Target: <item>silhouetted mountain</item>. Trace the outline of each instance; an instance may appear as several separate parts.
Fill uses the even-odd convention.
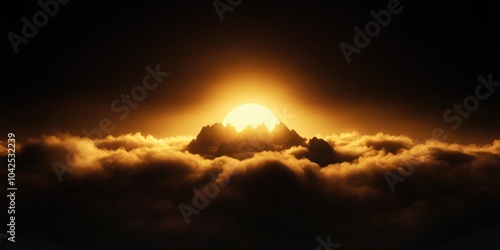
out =
[[[314,137],[307,141],[294,130],[288,129],[284,124],[280,123],[270,132],[264,124],[257,127],[248,126],[239,133],[232,125],[224,126],[220,123],[216,123],[212,125],[203,127],[197,137],[191,141],[187,148],[190,153],[199,154],[206,158],[213,158],[221,156],[227,156],[239,159],[251,157],[255,153],[265,151],[279,151],[288,149],[294,146],[304,146],[308,151],[301,151],[293,155],[298,158],[306,158],[316,163],[321,166],[326,166],[330,164],[339,162],[350,161],[355,159],[347,155],[343,155],[336,152],[329,143],[322,139]]]
[[[306,158],[313,162],[314,162],[323,167],[331,164],[345,162],[351,162],[357,158],[357,156],[339,152],[334,149],[329,143],[324,140],[320,138],[312,137],[307,143],[307,151],[301,151],[294,153],[294,156],[298,158]]]
[[[274,136],[273,141],[275,144],[282,145],[283,148],[290,148],[293,146],[303,145],[306,140],[306,139],[299,136],[297,132],[294,130],[289,130],[283,123],[279,123],[272,131]]]
[[[309,140],[307,148],[309,149],[308,155],[305,156],[305,157],[321,166],[326,166],[331,163],[335,162],[335,154],[333,149],[325,140],[314,137],[313,138]]]
[[[210,158],[225,155],[237,158],[245,158],[248,153],[252,153],[266,151],[278,151],[300,145],[305,146],[306,139],[301,137],[293,130],[288,129],[284,124],[280,123],[270,132],[264,124],[255,128],[249,125],[245,129],[238,133],[235,128],[229,125],[226,127],[219,123],[209,126],[203,127],[197,137],[187,146],[187,150],[191,153],[199,154],[205,157]]]
[[[220,123],[214,123],[216,124],[205,126],[203,127],[195,139],[193,139],[187,147],[187,150],[192,153],[203,155],[206,154],[213,155],[217,152],[218,148],[222,143],[227,141],[231,141],[235,139],[238,133],[234,127],[228,124],[228,126],[224,126]]]

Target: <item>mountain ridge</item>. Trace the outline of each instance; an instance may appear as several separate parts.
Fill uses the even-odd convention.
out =
[[[305,154],[296,155],[300,158],[307,158],[317,163],[322,166],[328,165],[334,157],[334,150],[327,142],[322,139],[315,137],[309,140],[300,136],[296,131],[287,127],[282,123],[277,124],[271,131],[263,124],[256,127],[249,125],[239,132],[229,124],[225,126],[221,123],[216,123],[202,127],[196,138],[192,140],[186,148],[188,152],[201,155],[202,157],[211,159],[222,156],[227,156],[241,160],[252,156],[256,153],[266,151],[280,151],[288,149],[295,146],[303,146],[309,151]]]

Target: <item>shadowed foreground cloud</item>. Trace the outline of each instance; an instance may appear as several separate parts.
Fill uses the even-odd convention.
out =
[[[341,249],[369,248],[387,249],[452,248],[457,246],[484,247],[500,246],[500,241],[491,235],[500,233],[500,139],[486,145],[469,145],[449,144],[431,140],[417,144],[409,137],[380,134],[363,136],[353,132],[323,138],[334,150],[334,164],[322,167],[308,159],[311,155],[307,147],[299,146],[279,152],[261,152],[243,161],[224,156],[208,160],[184,150],[193,137],[156,138],[139,134],[129,134],[96,141],[68,134],[48,135],[23,142],[16,155],[19,218],[16,235],[17,247],[44,249],[80,249],[114,247],[133,249],[313,249],[318,245],[315,238],[331,235],[332,241],[341,243]],[[409,161],[415,169],[404,181],[395,184],[395,192],[391,192],[384,175],[388,171],[396,174],[408,166]],[[63,173],[61,183],[53,169],[53,161],[57,161],[72,170]],[[179,208],[180,203],[199,212],[190,216],[188,225]],[[4,142],[0,154],[3,162],[7,157]],[[193,203],[205,203],[201,210]],[[6,176],[6,170],[2,167],[2,175]]]

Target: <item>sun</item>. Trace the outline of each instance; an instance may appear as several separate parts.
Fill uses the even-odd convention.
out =
[[[264,106],[259,104],[253,103],[247,103],[238,106],[229,112],[226,116],[222,122],[225,127],[227,124],[231,124],[239,132],[246,128],[249,124],[254,128],[262,124],[263,124],[271,131],[276,125],[280,123],[278,118],[276,116],[271,110]]]

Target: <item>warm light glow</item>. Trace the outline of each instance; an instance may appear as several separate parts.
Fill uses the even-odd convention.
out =
[[[239,132],[246,128],[249,125],[256,127],[263,124],[271,131],[278,123],[279,125],[279,120],[273,112],[269,109],[259,104],[253,103],[248,103],[236,107],[227,114],[223,121],[223,125],[231,124]]]

